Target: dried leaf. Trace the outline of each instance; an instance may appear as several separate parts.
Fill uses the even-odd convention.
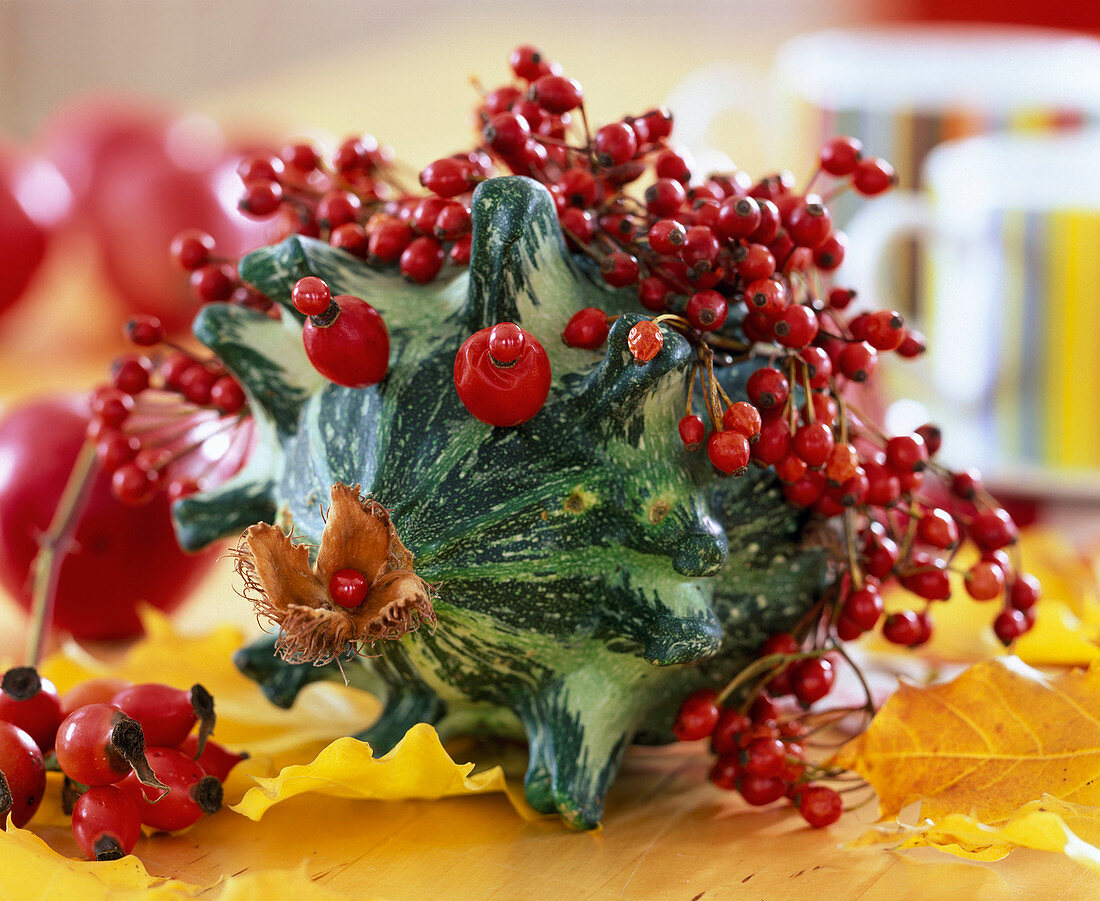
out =
[[[967,859],[988,862],[1000,860],[1019,847],[1064,854],[1084,866],[1100,870],[1100,808],[1076,805],[1047,795],[1021,806],[1003,825],[987,825],[974,817],[961,814],[951,814],[913,826],[895,824],[873,830],[851,843],[852,847],[874,844],[891,844],[895,850],[929,847]]]
[[[896,816],[906,805],[920,800],[922,816],[935,820],[950,814],[969,814],[986,823],[1003,823],[1022,805],[1045,794],[1080,805],[1100,806],[1100,663],[1050,679],[1011,656],[972,666],[952,682],[921,688],[903,684],[881,709],[866,732],[843,746],[834,763],[859,772],[877,790],[882,817]]]
[[[381,758],[374,758],[370,745],[352,738],[341,738],[331,743],[310,764],[285,767],[275,778],[256,778],[258,786],[249,790],[241,802],[231,809],[253,820],[259,820],[271,806],[306,792],[345,798],[383,800],[428,799],[500,791],[505,792],[517,811],[527,819],[537,816],[520,797],[509,789],[500,766],[471,776],[474,763],[456,764],[444,749],[434,728],[426,724],[419,724],[412,727],[395,747]]]
[[[361,651],[364,644],[399,638],[424,623],[435,624],[430,586],[412,571],[412,556],[401,542],[384,507],[360,496],[359,488],[337,483],[331,487],[331,501],[315,566],[310,568],[308,547],[296,543],[280,529],[261,523],[247,529],[237,549],[237,570],[245,584],[244,595],[252,601],[258,613],[281,629],[276,649],[287,662],[328,663],[346,653]],[[351,609],[335,603],[327,590],[334,572],[352,568],[362,573],[370,587],[362,603]]]

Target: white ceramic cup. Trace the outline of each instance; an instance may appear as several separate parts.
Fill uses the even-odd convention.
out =
[[[927,334],[929,350],[923,362],[889,367],[889,395],[915,397],[945,432],[944,461],[956,465],[979,465],[1004,481],[1041,490],[1059,485],[1100,495],[1100,133],[1100,129],[1068,135],[991,135],[943,144],[929,154],[922,172],[922,192],[896,191],[866,203],[849,225],[850,251],[837,279],[855,288],[865,306],[894,307],[888,266],[901,238],[915,238],[920,246],[924,277],[918,326]]]
[[[861,139],[868,154],[887,159],[895,168],[902,191],[921,188],[923,164],[931,149],[944,142],[992,132],[1037,133],[1072,130],[1100,123],[1100,40],[1071,32],[991,26],[896,26],[829,30],[793,38],[780,49],[774,67],[775,107],[782,119],[773,132],[791,148],[813,154],[830,137],[843,134]],[[920,315],[921,275],[913,246],[902,249],[892,260],[894,282],[898,283],[894,305],[904,313]],[[831,204],[834,222],[844,229],[862,204],[849,194]],[[797,163],[811,168],[817,161],[810,157]]]

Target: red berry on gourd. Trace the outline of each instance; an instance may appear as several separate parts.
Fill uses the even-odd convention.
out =
[[[115,785],[89,787],[74,803],[72,818],[72,831],[78,847],[87,858],[95,860],[115,860],[131,853],[141,833],[141,820],[138,808],[131,798]]]
[[[455,387],[464,406],[476,418],[490,425],[505,427],[518,425],[534,417],[543,406],[549,393],[551,378],[550,363],[543,347],[534,336],[513,323],[501,323],[479,331],[466,340],[457,353],[454,366]]]
[[[628,334],[627,345],[636,362],[640,365],[651,361],[660,351],[663,346],[664,338],[659,326],[651,320],[642,320],[634,325]]]
[[[360,388],[375,384],[385,378],[389,361],[389,335],[382,317],[373,307],[361,299],[348,295],[337,295],[323,314],[310,316],[303,329],[303,341],[308,358],[318,372],[333,383],[351,388]]]
[[[8,669],[0,683],[0,720],[12,723],[28,733],[44,754],[53,749],[58,727],[63,719],[61,701],[56,688],[50,680],[42,678],[33,667],[22,666]]]

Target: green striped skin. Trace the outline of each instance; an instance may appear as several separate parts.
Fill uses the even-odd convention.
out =
[[[474,197],[474,240],[470,269],[428,286],[408,286],[392,269],[378,270],[320,242],[295,237],[242,260],[241,275],[282,305],[281,322],[236,307],[213,305],[204,309],[195,331],[244,383],[260,427],[261,447],[238,478],[214,491],[180,501],[174,511],[183,544],[197,548],[262,519],[280,522],[315,544],[323,527],[321,508],[334,481],[357,484],[386,507],[419,575],[438,586],[437,626],[367,650],[381,655],[342,661],[352,680],[384,698],[383,717],[361,735],[384,753],[416,722],[434,722],[444,736],[473,731],[527,738],[531,747],[526,792],[531,805],[585,829],[598,824],[607,790],[631,742],[667,742],[677,706],[688,691],[727,680],[747,662],[768,634],[791,626],[821,591],[826,570],[823,552],[801,548],[801,523],[770,477],[755,470],[739,480],[717,478],[702,453],[686,453],[676,433],[692,372],[693,350],[682,336],[666,328],[664,349],[649,364],[637,365],[626,347],[627,332],[643,316],[627,312],[614,324],[605,353],[568,348],[559,337],[572,313],[588,305],[619,313],[637,307],[631,291],[611,289],[565,248],[547,190],[525,178],[501,178],[482,183]],[[454,353],[472,332],[505,319],[518,322],[544,344],[554,373],[550,396],[538,416],[516,428],[495,428],[471,418],[452,386]],[[378,386],[356,390],[333,386],[317,375],[305,357],[289,291],[298,277],[322,276],[335,292],[361,296],[381,312],[392,335],[390,373]],[[285,706],[309,680],[338,677],[336,664],[320,668],[277,661],[267,640],[240,652],[237,663]],[[721,375],[731,386],[746,374],[730,368]]]

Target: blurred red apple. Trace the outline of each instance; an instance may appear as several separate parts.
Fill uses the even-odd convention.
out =
[[[155,314],[172,330],[188,327],[200,305],[190,292],[188,275],[170,260],[169,249],[173,237],[184,228],[201,228],[214,236],[220,256],[235,257],[265,242],[268,225],[245,218],[236,208],[241,189],[235,170],[240,154],[231,152],[218,125],[204,116],[180,114],[146,100],[115,98],[84,98],[63,108],[42,128],[42,150],[67,179],[75,196],[73,221],[88,228],[93,235],[105,273],[120,298],[125,312]]]
[[[49,236],[49,196],[43,196],[42,217],[31,215],[36,212],[33,204],[38,186],[46,193],[64,191],[64,186],[58,184],[55,171],[52,186],[44,183],[36,185],[32,161],[12,147],[0,144],[0,253],[0,312],[8,308],[23,294],[40,265],[46,252]],[[41,177],[48,182],[50,175],[48,168],[40,170]],[[55,199],[64,204],[64,196]]]

